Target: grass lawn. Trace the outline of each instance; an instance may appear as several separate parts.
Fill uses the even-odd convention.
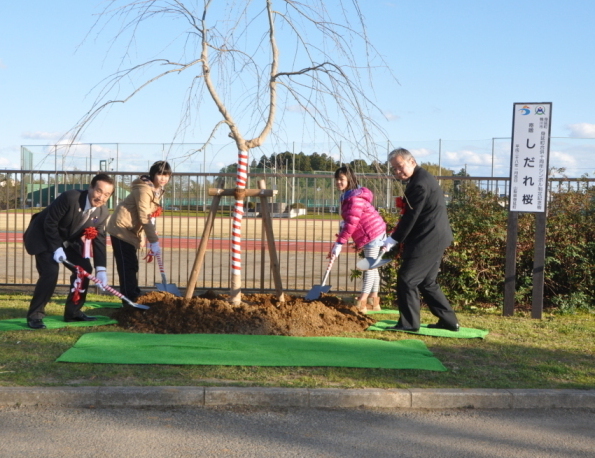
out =
[[[490,330],[485,340],[438,338],[391,332],[365,332],[343,336],[388,340],[421,339],[448,369],[447,373],[415,370],[360,369],[317,367],[251,367],[84,364],[56,363],[55,359],[72,346],[83,333],[95,332],[124,331],[115,325],[96,327],[36,331],[28,330],[0,332],[0,386],[82,386],[86,385],[139,386],[220,386],[224,385],[239,386],[375,388],[558,388],[595,389],[595,314],[547,315],[540,321],[527,316],[503,317],[497,312],[468,313],[458,312],[462,326]],[[0,319],[25,317],[30,296],[21,294],[0,294]],[[58,296],[46,309],[47,315],[62,315],[64,296]],[[91,315],[110,315],[113,309],[86,310]],[[89,295],[88,300],[107,301],[117,298]],[[422,322],[435,322],[428,312],[423,312]],[[396,319],[394,315],[372,315],[378,319]]]

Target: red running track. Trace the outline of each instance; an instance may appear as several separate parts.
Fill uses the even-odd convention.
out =
[[[331,249],[333,242],[307,241],[276,241],[276,246],[278,251],[290,251],[325,252]],[[200,240],[199,238],[160,237],[160,244],[165,248],[169,248],[191,250],[197,250]],[[208,250],[229,250],[232,242],[228,239],[210,239],[207,246]],[[22,234],[11,232],[0,232],[0,243],[22,243]],[[246,250],[260,250],[263,246],[266,250],[266,242],[264,243],[260,240],[242,240],[242,248]],[[112,245],[109,236],[107,240],[108,245]]]

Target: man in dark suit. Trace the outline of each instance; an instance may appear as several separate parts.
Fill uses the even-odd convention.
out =
[[[103,286],[107,286],[105,224],[110,212],[104,205],[113,193],[114,187],[114,180],[106,174],[98,174],[92,180],[88,190],[70,190],[61,194],[44,210],[34,215],[24,235],[25,248],[30,255],[35,255],[36,266],[39,276],[27,316],[28,326],[33,329],[46,329],[43,322],[45,305],[50,301],[57,284],[61,259],[65,259],[91,273],[92,269],[90,258],[93,257],[97,276]],[[77,274],[76,269],[66,266],[72,271],[70,292],[66,301],[64,316],[65,322],[78,321],[94,321],[96,317],[90,317],[81,312],[86,296],[89,280],[81,274]]]
[[[406,209],[393,233],[384,243],[384,248],[389,250],[398,243],[403,243],[403,248],[397,282],[397,299],[400,316],[399,323],[392,328],[397,330],[418,331],[420,326],[420,293],[434,316],[438,317],[438,323],[428,325],[429,328],[437,328],[458,331],[459,327],[456,315],[436,281],[444,251],[454,241],[449,222],[443,193],[435,177],[417,164],[415,159],[407,149],[399,148],[390,153],[388,159],[396,178],[408,182],[405,189],[405,198]]]

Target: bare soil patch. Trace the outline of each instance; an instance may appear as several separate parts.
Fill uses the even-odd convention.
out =
[[[358,311],[355,305],[345,303],[342,299],[331,295],[324,295],[317,301],[307,301],[303,298],[285,295],[286,301],[280,303],[274,295],[266,294],[242,294],[242,303],[236,306],[228,302],[228,296],[209,291],[201,296],[192,298],[189,302],[166,292],[152,292],[139,298],[138,303],[151,306],[150,310],[142,310],[130,307],[125,307],[116,311],[112,316],[126,329],[146,333],[173,334],[198,333],[266,335],[303,336],[332,336],[347,332],[361,332],[374,323],[373,319]]]

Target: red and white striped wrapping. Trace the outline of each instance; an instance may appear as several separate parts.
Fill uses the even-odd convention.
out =
[[[244,213],[244,201],[235,199],[235,201],[232,225],[232,257],[231,261],[232,273],[235,275],[240,275],[241,271],[241,235],[242,221]],[[247,182],[248,152],[244,151],[238,151],[238,161],[236,185],[238,189],[245,189]]]

